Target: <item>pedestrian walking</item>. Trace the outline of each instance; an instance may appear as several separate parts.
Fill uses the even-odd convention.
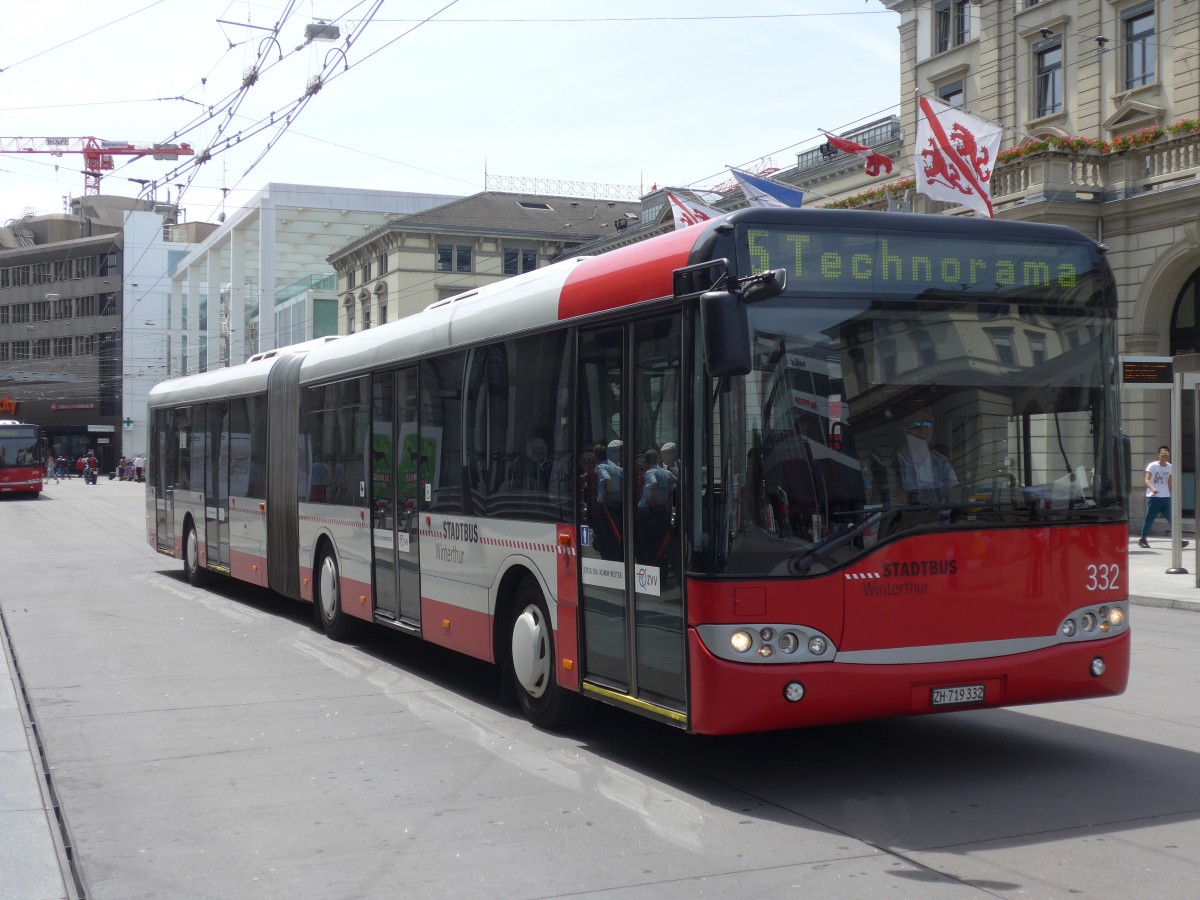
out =
[[[1148,537],[1152,526],[1159,515],[1163,516],[1167,523],[1169,534],[1171,526],[1172,465],[1169,460],[1170,453],[1168,445],[1159,446],[1157,458],[1149,463],[1145,469],[1144,481],[1146,489],[1146,512],[1138,543],[1140,547],[1149,548]],[[1182,546],[1188,547],[1189,541],[1183,541]]]

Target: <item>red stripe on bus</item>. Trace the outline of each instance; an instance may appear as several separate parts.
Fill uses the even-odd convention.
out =
[[[691,253],[699,237],[706,231],[702,228],[686,228],[586,260],[575,267],[562,287],[559,303],[559,320],[616,308],[643,301],[673,295],[673,271],[689,264]]]
[[[575,531],[574,526],[560,525],[557,528],[557,535],[560,541],[568,541],[566,545],[560,544],[557,560],[557,592],[558,604],[574,606],[578,603],[578,563],[574,553]]]
[[[267,586],[267,563],[265,557],[230,549],[230,573],[234,577],[263,587]]]
[[[422,596],[421,601],[422,635],[429,641],[489,662],[493,662],[491,617],[484,613],[445,603]]]
[[[557,682],[563,687],[577,691],[580,689],[580,659],[578,641],[577,607],[560,603],[557,610],[558,616],[558,626],[554,638],[558,658],[554,661]],[[564,665],[564,661],[570,661],[569,667]]]

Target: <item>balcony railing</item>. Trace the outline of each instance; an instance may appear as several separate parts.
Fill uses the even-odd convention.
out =
[[[1095,150],[1071,151],[1050,148],[995,165],[991,182],[993,206],[997,213],[1032,203],[1062,201],[1111,201],[1200,183],[1200,132],[1161,137],[1153,143],[1116,152],[1101,153]],[[968,209],[952,204],[925,200],[924,212],[966,213]],[[887,196],[868,197],[852,205],[858,209],[887,210]],[[896,184],[912,185],[910,179]]]

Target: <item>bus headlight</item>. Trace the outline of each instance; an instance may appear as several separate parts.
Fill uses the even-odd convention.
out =
[[[1128,629],[1129,613],[1127,601],[1111,602],[1080,608],[1068,613],[1060,624],[1058,638],[1062,642],[1075,642],[1105,639],[1125,633]]]
[[[1096,657],[1091,661],[1090,670],[1093,677],[1099,678],[1104,674],[1106,666],[1102,658]]]
[[[837,647],[834,641],[817,629],[794,623],[758,623],[701,624],[694,626],[695,632],[704,647],[716,657],[739,663],[786,664],[827,663],[837,658]]]
[[[787,701],[793,703],[800,701],[804,697],[805,689],[802,683],[798,682],[788,682],[784,689],[784,696]]]

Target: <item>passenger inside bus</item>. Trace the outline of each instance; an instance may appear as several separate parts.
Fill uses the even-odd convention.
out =
[[[618,560],[623,553],[622,546],[623,497],[622,490],[623,469],[619,466],[621,441],[614,438],[607,446],[601,443],[596,444],[593,452],[596,462],[596,501],[592,516],[593,538],[597,552],[605,559]]]
[[[934,422],[926,418],[919,418],[907,423],[903,442],[896,454],[896,463],[907,498],[910,504],[947,502],[951,499],[949,490],[958,485],[958,479],[949,458],[930,445],[934,434]]]

